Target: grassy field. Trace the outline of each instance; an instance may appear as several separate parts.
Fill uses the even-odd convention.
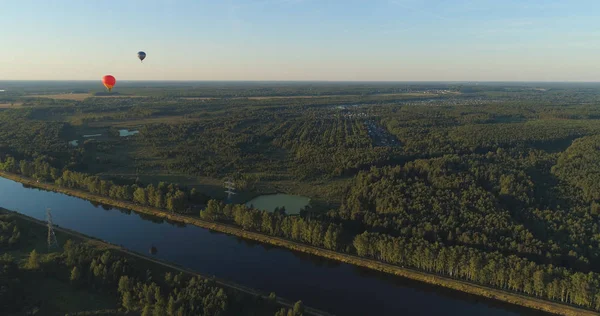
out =
[[[147,96],[139,95],[127,95],[123,94],[111,95],[99,95],[97,96],[91,93],[62,93],[58,94],[34,94],[26,95],[23,97],[36,98],[45,98],[57,100],[65,100],[78,101],[82,101],[88,98],[143,98]]]
[[[0,108],[17,108],[22,106],[22,103],[18,102],[13,102],[15,103],[0,103]]]
[[[91,94],[87,93],[65,93],[63,94],[56,94],[34,95],[27,95],[27,97],[46,98],[48,98],[58,100],[68,100],[81,101],[92,96]]]
[[[159,117],[152,117],[150,118],[132,119],[114,120],[108,121],[90,122],[86,125],[92,128],[100,127],[104,128],[113,127],[118,127],[127,128],[136,127],[148,124],[159,124],[157,123],[176,124],[197,121],[199,121],[199,118],[188,118],[181,116],[163,116]]]

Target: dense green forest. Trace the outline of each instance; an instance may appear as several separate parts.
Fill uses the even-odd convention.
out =
[[[464,85],[450,84],[294,84],[266,86],[206,86],[191,84],[183,87],[125,86],[122,94],[109,97],[91,96],[83,100],[58,100],[51,97],[30,97],[31,91],[24,87],[12,96],[21,106],[0,111],[0,170],[21,174],[67,187],[239,226],[250,230],[402,266],[555,301],[600,310],[600,124],[600,86],[588,84],[512,84]],[[296,216],[286,216],[284,211],[271,213],[221,201],[223,197],[221,181],[231,177],[240,193],[257,194],[263,192],[282,191],[310,196],[316,203]],[[140,130],[136,136],[119,137],[119,128]],[[10,243],[11,235],[3,235],[2,243]],[[77,146],[67,145],[73,139],[80,141]]]
[[[192,276],[132,257],[98,243],[67,239],[61,249],[46,249],[45,244],[45,228],[10,214],[1,214],[0,219],[0,248],[3,253],[0,257],[0,305],[3,315],[54,315],[63,314],[76,315],[80,312],[93,312],[104,315],[111,314],[162,315],[281,315],[282,310],[288,315],[303,315],[302,303],[298,302],[291,312],[281,308],[273,301],[274,295],[266,299],[262,299],[219,286],[213,280]],[[69,236],[58,233],[61,242]],[[48,287],[52,293],[43,292]],[[61,297],[55,297],[54,292]]]

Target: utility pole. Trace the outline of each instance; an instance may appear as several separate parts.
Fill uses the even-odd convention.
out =
[[[224,192],[228,194],[227,197],[228,201],[231,201],[231,197],[236,194],[234,190],[235,190],[234,183],[228,178],[224,183],[225,188],[228,189]]]
[[[58,248],[58,244],[57,241],[53,227],[52,217],[51,210],[52,209],[48,208],[46,210],[47,221],[48,231],[47,241],[48,247],[49,250],[54,248]]]

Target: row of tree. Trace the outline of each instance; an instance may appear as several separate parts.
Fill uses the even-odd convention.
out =
[[[205,209],[200,212],[200,218],[212,221],[218,221],[235,224],[244,229],[263,233],[272,236],[281,237],[332,250],[337,250],[341,249],[343,242],[343,233],[341,225],[319,221],[307,220],[299,216],[285,216],[285,211],[281,212],[269,212],[246,207],[245,205],[237,204],[225,204],[216,200],[210,200]]]
[[[0,157],[0,170],[8,172],[20,174],[27,177],[32,177],[39,180],[54,182],[59,185],[65,187],[83,190],[92,193],[116,199],[134,202],[138,204],[159,208],[166,209],[172,212],[184,213],[189,209],[189,205],[195,203],[201,203],[205,201],[203,195],[198,193],[195,189],[188,190],[173,184],[168,184],[161,182],[155,187],[152,183],[144,187],[138,184],[128,185],[120,185],[108,180],[103,180],[97,176],[91,176],[87,174],[68,170],[61,171],[53,167],[46,161],[46,157],[38,157],[32,162],[24,160],[18,161],[9,155],[4,161]]]
[[[365,232],[354,239],[353,245],[358,255],[401,266],[415,268],[420,270],[465,280],[493,287],[543,298],[581,306],[592,309],[600,310],[600,274],[591,272],[587,273],[575,272],[565,268],[548,265],[542,265],[513,255],[507,256],[497,252],[486,252],[463,246],[446,246],[440,243],[431,243],[417,238],[409,239],[382,234]]]

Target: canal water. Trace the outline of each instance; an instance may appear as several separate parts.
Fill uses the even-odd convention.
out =
[[[19,183],[0,177],[0,207],[10,209],[44,221],[46,208],[51,208],[55,224],[146,254],[151,246],[157,247],[156,257],[190,268],[204,274],[211,275],[266,292],[274,292],[278,295],[294,301],[301,299],[306,305],[340,315],[544,315],[535,311],[377,272],[334,261],[254,242],[193,226],[167,222],[150,216],[93,204],[88,201],[57,193],[26,187]]]

